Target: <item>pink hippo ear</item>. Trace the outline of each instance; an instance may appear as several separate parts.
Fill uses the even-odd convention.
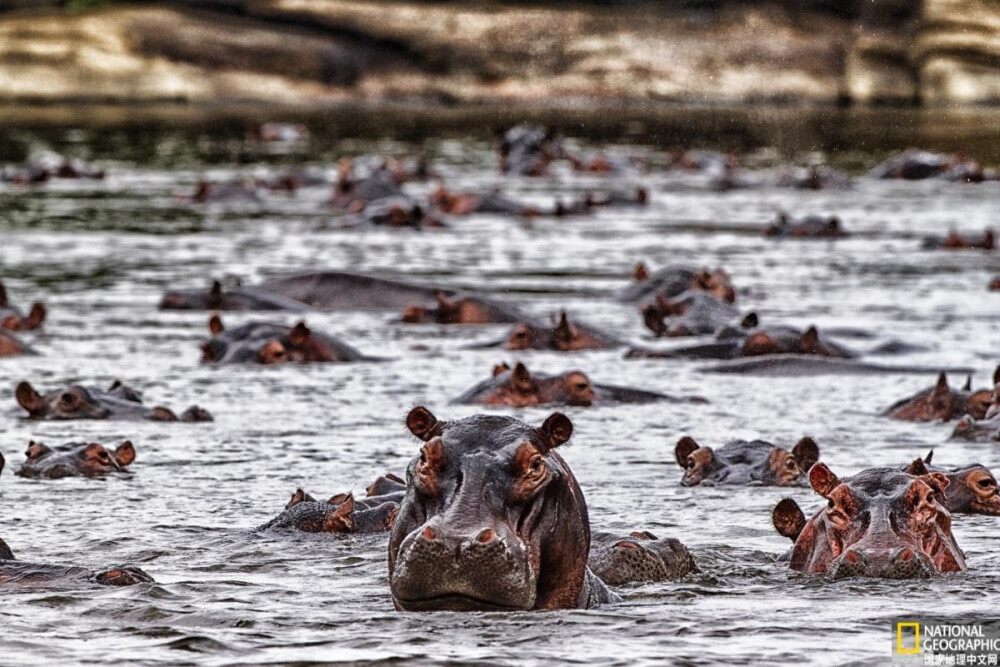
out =
[[[649,280],[650,277],[645,263],[639,262],[634,267],[632,275],[632,280],[635,282],[643,282]]]
[[[354,531],[354,521],[353,514],[355,507],[355,501],[353,495],[349,494],[345,500],[339,506],[335,511],[327,516],[324,521],[324,532],[346,533],[350,533]]]
[[[35,414],[42,406],[42,398],[32,387],[28,382],[25,381],[18,384],[15,390],[15,397],[18,404],[31,414]]]
[[[688,459],[693,452],[698,450],[700,446],[694,439],[689,436],[684,436],[676,442],[675,451],[675,458],[677,462],[682,468],[686,468]]]
[[[125,467],[133,463],[136,457],[136,452],[134,447],[130,440],[126,440],[122,444],[118,446],[114,452],[114,458],[120,467]]]
[[[785,498],[778,502],[772,511],[772,522],[778,533],[790,539],[795,542],[806,524],[806,519],[801,509],[793,499],[789,498]]]
[[[832,490],[838,486],[840,482],[837,476],[823,463],[817,463],[810,468],[809,477],[810,484],[814,491],[823,497],[827,497]]]
[[[218,313],[213,313],[210,318],[208,324],[210,333],[214,336],[217,336],[225,330],[222,320]]]
[[[549,416],[538,430],[540,436],[547,449],[554,449],[568,441],[572,435],[573,429],[572,423],[566,415],[556,412]]]
[[[416,436],[425,442],[429,441],[436,436],[440,434],[442,424],[429,410],[422,406],[416,406],[408,414],[406,418],[406,424],[408,429]]]
[[[805,436],[793,447],[792,454],[802,470],[808,471],[819,459],[819,449],[817,444],[810,436]]]
[[[492,373],[493,377],[497,377],[505,372],[510,370],[510,366],[505,362],[495,365]]]

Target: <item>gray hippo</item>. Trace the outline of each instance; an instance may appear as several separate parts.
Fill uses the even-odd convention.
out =
[[[806,486],[808,470],[819,460],[819,448],[813,439],[807,436],[799,440],[790,451],[762,440],[733,440],[717,450],[701,446],[692,437],[684,436],[675,445],[675,460],[685,470],[681,482],[683,486],[696,486],[703,483],[711,484],[740,485],[755,484],[769,486]]]
[[[97,443],[69,443],[55,447],[49,447],[42,443],[31,441],[25,453],[26,460],[16,474],[22,477],[54,479],[74,476],[93,477],[115,472],[123,472],[135,460],[136,452],[132,442],[127,440],[112,451]]]
[[[944,490],[942,503],[951,513],[965,513],[995,515],[1000,515],[1000,493],[995,476],[988,468],[979,464],[974,464],[948,469],[931,465],[933,450],[923,458],[917,458],[905,469],[912,475],[925,475],[933,472],[943,474],[950,482]]]
[[[192,406],[178,416],[171,410],[163,406],[149,407],[142,402],[141,393],[116,380],[106,392],[93,386],[73,385],[41,396],[28,382],[20,382],[15,389],[15,397],[19,405],[28,412],[30,419],[47,420],[99,419],[199,422],[212,421],[211,413],[197,406]]]
[[[268,365],[293,362],[302,363],[368,361],[373,360],[336,337],[312,331],[302,320],[290,328],[286,325],[262,322],[249,322],[228,331],[218,315],[213,315],[209,322],[209,330],[214,336],[201,344],[203,362],[216,364],[253,363]]]
[[[154,583],[153,579],[141,569],[131,566],[122,566],[109,570],[97,571],[79,567],[29,563],[17,560],[9,546],[0,538],[0,588],[22,587],[77,587],[81,584],[88,583],[106,586],[129,586],[144,583]]]

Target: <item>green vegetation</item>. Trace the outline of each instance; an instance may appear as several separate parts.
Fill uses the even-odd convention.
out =
[[[64,6],[65,10],[69,13],[80,13],[97,9],[110,6],[114,4],[115,0],[66,0]]]

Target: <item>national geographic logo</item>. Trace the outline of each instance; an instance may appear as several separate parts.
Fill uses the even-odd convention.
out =
[[[994,620],[959,618],[910,618],[893,620],[893,654],[892,665],[904,667],[915,667],[921,665],[995,666],[1000,665],[1000,619]]]

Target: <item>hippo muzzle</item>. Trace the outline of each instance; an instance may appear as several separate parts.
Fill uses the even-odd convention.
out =
[[[409,534],[400,545],[391,583],[392,596],[398,608],[409,611],[459,611],[530,610],[534,607],[537,587],[536,577],[530,565],[525,545],[513,531],[503,525],[462,528],[448,526],[435,517]]]
[[[936,569],[930,558],[921,551],[905,546],[880,549],[868,549],[853,546],[832,563],[830,573],[833,578],[867,577],[897,580],[906,579],[926,578],[936,573]]]

